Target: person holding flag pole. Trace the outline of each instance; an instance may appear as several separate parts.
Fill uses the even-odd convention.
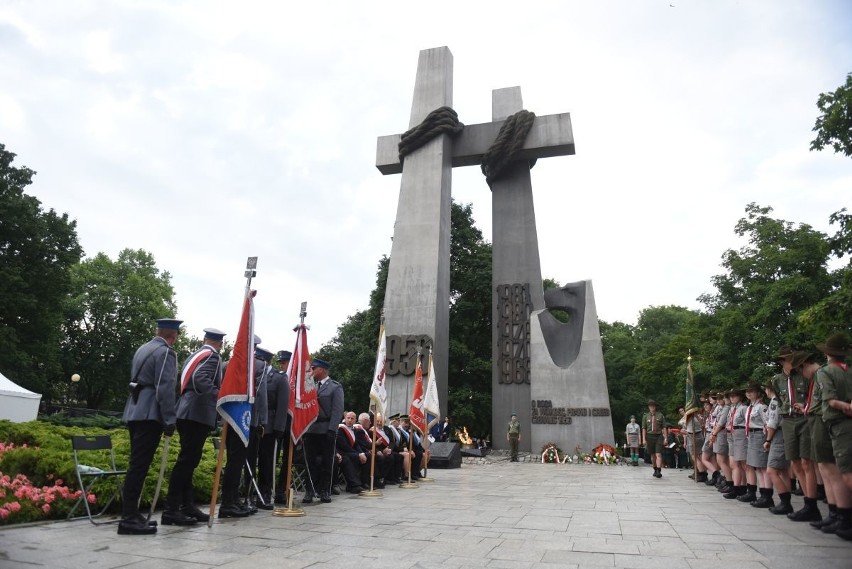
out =
[[[687,373],[685,389],[684,424],[684,428],[688,434],[689,450],[688,454],[693,464],[693,479],[696,483],[706,481],[706,472],[703,481],[699,474],[698,464],[700,461],[700,456],[697,452],[696,439],[696,425],[695,416],[699,411],[698,403],[695,391],[693,371],[691,365],[691,350],[689,350],[687,360]],[[703,439],[700,444],[703,446]]]
[[[407,418],[412,430],[408,432],[408,447],[409,456],[414,457],[415,453],[414,448],[415,430],[421,433],[426,432],[425,424],[424,405],[424,395],[422,365],[422,350],[418,347],[417,354],[417,360],[412,401],[409,410],[409,415]],[[400,488],[408,489],[419,488],[418,484],[412,482],[412,473],[415,468],[419,468],[420,464],[416,464],[416,460],[412,459],[408,472],[408,481],[400,485]]]
[[[243,448],[242,456],[237,460],[229,460],[229,467],[226,471],[223,482],[222,505],[219,512],[219,517],[246,517],[249,513],[238,505],[239,480],[245,458],[245,448],[248,444],[251,426],[251,410],[253,401],[255,365],[254,350],[255,346],[253,301],[256,291],[251,290],[251,280],[256,274],[257,257],[249,257],[244,274],[246,281],[243,309],[231,359],[229,361],[218,393],[217,410],[224,420],[213,483],[208,523],[208,527],[212,527],[220,479],[229,430],[233,430],[240,439],[231,443],[233,450],[241,443]]]
[[[306,302],[302,302],[300,312],[300,323],[296,328],[296,345],[290,357],[287,372],[290,392],[288,406],[288,414],[290,418],[290,429],[291,443],[287,446],[286,479],[284,485],[286,507],[276,507],[272,515],[284,517],[296,517],[305,515],[304,510],[293,506],[294,498],[292,484],[292,476],[293,450],[311,426],[316,422],[319,412],[316,387],[313,379],[310,353],[307,342],[307,328],[304,322],[306,315]]]
[[[425,394],[424,407],[426,423],[423,440],[425,460],[424,469],[424,475],[420,479],[421,482],[432,482],[435,480],[428,476],[428,462],[431,455],[429,448],[431,442],[427,434],[433,427],[439,423],[441,415],[434,366],[434,361],[432,355],[432,348],[430,345],[429,350],[428,380]]]
[[[384,382],[386,361],[386,340],[384,324],[384,315],[382,311],[376,361],[370,393],[370,398],[374,408],[373,423],[371,438],[372,448],[370,470],[370,488],[359,494],[365,497],[382,497],[382,492],[374,488],[376,462],[377,428],[378,420],[384,416],[387,400],[387,394]]]

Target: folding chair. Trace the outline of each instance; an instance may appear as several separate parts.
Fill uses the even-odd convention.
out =
[[[94,519],[104,514],[112,503],[120,494],[122,486],[122,477],[126,474],[127,470],[117,470],[115,462],[115,455],[110,435],[101,435],[99,436],[72,436],[71,439],[77,479],[79,487],[82,492],[79,499],[74,505],[68,515],[68,520],[81,518],[85,516],[71,517],[82,502],[85,507],[88,519],[95,525],[99,525],[115,521],[98,522]],[[87,499],[89,492],[98,482],[116,476],[117,481],[115,490],[110,498],[98,512],[94,513]],[[80,459],[81,452],[87,452],[87,456],[95,457],[97,455],[103,468],[81,464]],[[109,460],[106,464],[103,452],[89,452],[90,451],[109,451]]]

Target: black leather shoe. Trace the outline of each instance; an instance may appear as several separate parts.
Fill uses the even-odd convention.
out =
[[[836,519],[830,525],[824,526],[820,528],[823,533],[829,534],[833,534],[840,530],[849,529],[852,525],[849,524],[849,522],[844,522],[838,518],[834,518]]]
[[[162,512],[161,521],[162,525],[171,525],[184,526],[195,525],[198,521],[193,517],[191,517],[179,510],[166,510]]]
[[[330,491],[331,495],[340,495],[340,490],[338,486],[337,485],[333,485]]]
[[[274,509],[274,505],[271,500],[264,503],[257,503],[256,506],[259,509],[269,511]]]
[[[836,520],[836,514],[832,512],[829,512],[828,516],[818,521],[811,521],[808,525],[817,529],[821,529],[830,525],[834,524]]]
[[[755,492],[747,491],[746,493],[736,498],[739,502],[750,503],[756,501],[756,496]]]
[[[218,514],[218,518],[241,518],[248,517],[249,515],[248,511],[242,508],[236,504],[229,504],[220,506]]]
[[[209,521],[209,514],[202,511],[196,506],[194,505],[186,505],[181,508],[181,510],[185,515],[194,518],[197,522],[205,523]]]
[[[818,509],[819,508],[806,506],[801,509],[788,515],[788,519],[798,522],[811,521],[820,521],[822,517]]]
[[[330,494],[327,492],[323,492],[320,496],[320,501],[323,503],[328,503],[332,502]]]
[[[728,499],[735,499],[744,494],[746,490],[745,487],[740,487],[734,486],[729,492],[723,494],[723,498]]]
[[[364,490],[362,486],[347,486],[346,491],[349,493],[353,494],[357,494]]]
[[[755,501],[751,503],[751,506],[757,508],[765,509],[773,507],[775,505],[772,497],[767,495],[762,495]]]
[[[135,518],[139,523],[146,524],[152,527],[157,527],[159,523],[155,520],[150,520],[145,516],[140,513],[135,514]]]
[[[772,514],[779,515],[785,515],[790,514],[794,511],[792,507],[789,503],[783,503],[783,502],[773,507],[769,508],[769,510]]]
[[[314,495],[313,491],[307,490],[309,491],[306,491],[304,496],[302,500],[302,503],[308,504],[313,502]]]
[[[120,535],[151,535],[157,533],[157,527],[148,525],[144,520],[144,517],[141,521],[135,517],[131,518],[123,519],[119,522],[117,532]]]

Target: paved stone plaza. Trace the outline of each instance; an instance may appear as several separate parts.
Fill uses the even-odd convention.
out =
[[[436,481],[413,490],[391,489],[374,499],[341,494],[332,504],[312,504],[302,518],[279,518],[264,512],[243,520],[229,520],[192,528],[162,527],[156,536],[118,536],[114,524],[96,527],[85,520],[0,529],[0,568],[107,568],[197,569],[207,567],[260,569],[317,567],[366,568],[576,568],[602,567],[670,569],[724,567],[728,569],[772,568],[845,569],[852,567],[852,543],[740,503],[723,500],[715,490],[690,482],[687,471],[665,470],[663,479],[652,479],[650,467],[539,464],[499,462],[485,465],[464,465],[461,469],[429,471]],[[794,497],[793,507],[801,507],[801,498]]]

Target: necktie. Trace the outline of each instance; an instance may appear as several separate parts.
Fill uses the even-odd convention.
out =
[[[750,404],[748,408],[746,416],[746,423],[745,428],[746,426],[746,431],[749,432],[750,430],[750,419],[753,408],[753,404]]]

